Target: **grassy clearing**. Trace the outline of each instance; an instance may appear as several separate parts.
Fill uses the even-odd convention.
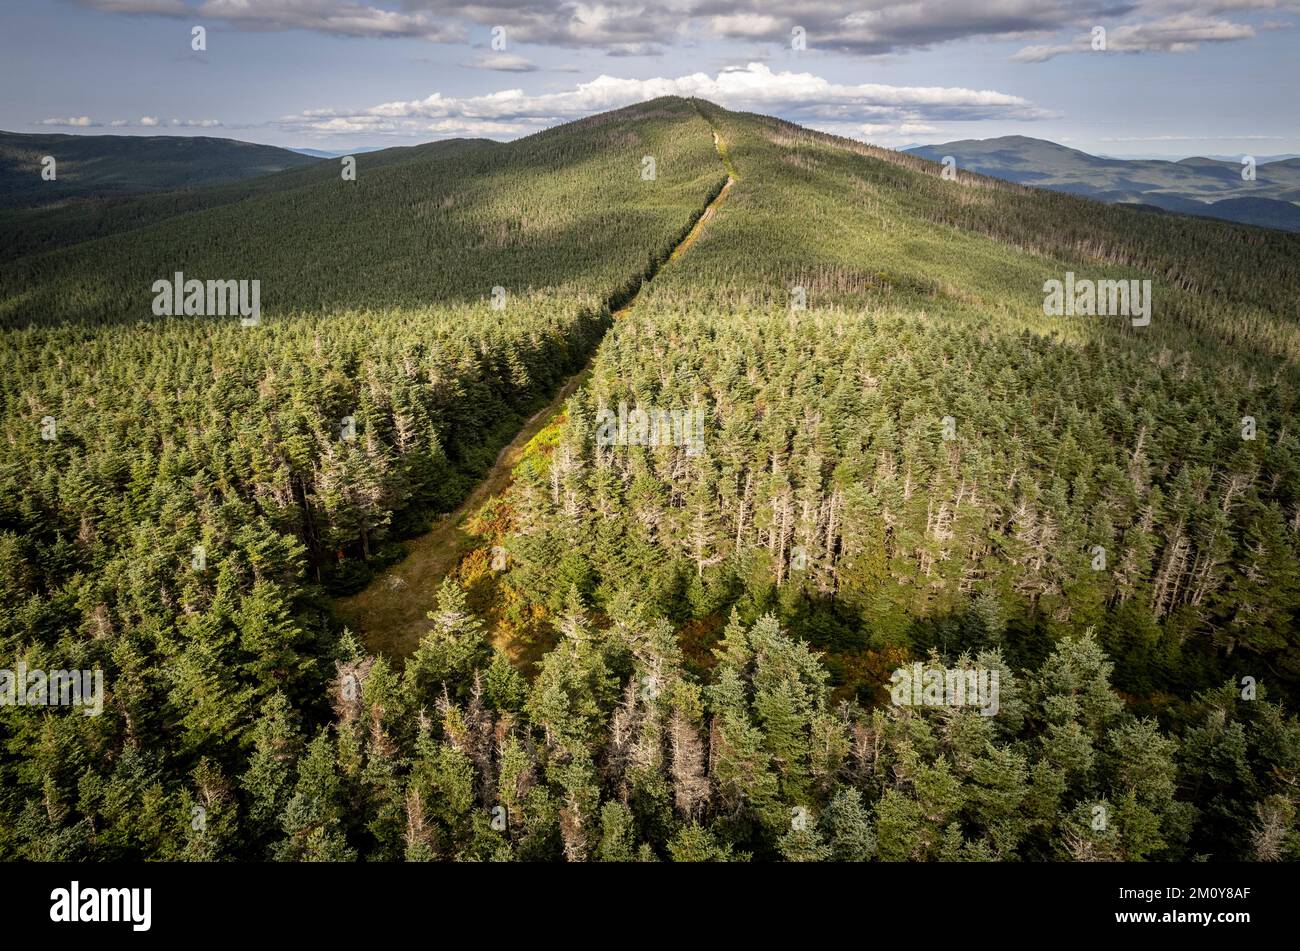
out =
[[[331,601],[338,618],[362,637],[369,651],[398,659],[412,652],[429,628],[428,614],[436,605],[437,589],[443,578],[454,570],[463,556],[471,552],[479,539],[465,524],[490,500],[502,493],[509,485],[514,468],[524,459],[532,440],[549,427],[555,429],[565,403],[590,375],[590,367],[571,377],[547,405],[533,414],[510,442],[500,450],[490,470],[456,509],[441,518],[430,531],[404,543],[405,557],[375,577],[366,588],[353,595]]]

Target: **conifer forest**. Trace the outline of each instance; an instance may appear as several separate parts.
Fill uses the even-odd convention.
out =
[[[376,150],[323,156],[220,138],[137,139],[100,128],[0,136],[0,859],[12,862],[1274,862],[1300,859],[1300,234],[1002,181],[678,85],[513,134],[429,135]],[[1055,281],[1069,308],[1044,304]]]

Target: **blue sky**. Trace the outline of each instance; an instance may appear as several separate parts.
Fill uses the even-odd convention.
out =
[[[1083,150],[1115,155],[1272,154],[1300,152],[1300,0],[1002,0],[839,3],[672,0],[663,3],[485,0],[470,7],[436,0],[6,0],[0,7],[0,49],[6,81],[0,94],[0,128],[11,131],[218,135],[270,144],[344,151],[469,135],[507,139],[574,118],[663,94],[699,95],[729,107],[778,115],[810,126],[887,146],[1017,134],[1051,139]],[[206,29],[206,50],[191,49],[195,25]],[[1093,50],[1094,27],[1105,28],[1106,49]]]

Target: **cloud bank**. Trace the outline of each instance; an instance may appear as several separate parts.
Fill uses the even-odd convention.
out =
[[[346,37],[418,38],[435,42],[465,42],[474,29],[502,27],[508,42],[571,48],[598,48],[612,55],[655,55],[668,45],[713,38],[790,44],[794,31],[801,31],[809,49],[863,55],[897,53],[962,40],[1011,40],[1069,34],[1055,42],[1025,46],[1015,58],[1037,63],[1076,49],[1067,37],[1100,24],[1115,30],[1128,51],[1177,52],[1195,48],[1198,43],[1250,39],[1254,28],[1222,17],[1253,11],[1297,12],[1296,0],[882,0],[857,6],[836,0],[795,0],[777,5],[768,0],[485,0],[470,4],[448,0],[394,0],[390,2],[358,2],[354,0],[77,0],[81,5],[118,14],[171,16],[247,30],[305,30]]]
[[[700,72],[674,78],[622,79],[604,75],[566,91],[535,94],[516,89],[469,97],[452,97],[436,92],[422,99],[388,102],[358,109],[320,109],[282,118],[281,126],[305,133],[322,134],[466,135],[511,136],[525,134],[559,122],[664,96],[701,97],[729,108],[776,113],[811,125],[870,123],[877,125],[906,126],[918,132],[932,121],[961,121],[993,118],[1031,120],[1049,115],[1024,98],[991,90],[874,84],[842,85],[808,72],[774,71],[763,63],[751,63],[744,67],[725,69],[713,76]]]

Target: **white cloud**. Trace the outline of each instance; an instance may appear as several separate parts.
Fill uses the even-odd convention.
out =
[[[173,118],[166,120],[151,116],[143,116],[137,119],[115,119],[107,124],[112,127],[152,127],[165,126],[185,128],[218,128],[223,124],[217,119],[189,119]],[[38,121],[35,125],[78,127],[99,127],[105,124],[86,116],[65,118],[49,118]]]
[[[81,117],[53,118],[48,118],[37,121],[33,124],[44,126],[67,127],[90,127],[99,125],[99,123],[95,122],[88,116],[79,116]]]
[[[769,0],[549,0],[395,0],[78,0],[81,4],[109,12],[166,15],[217,21],[231,28],[253,30],[305,30],[352,37],[416,37],[441,42],[463,42],[473,29],[504,25],[509,42],[602,50],[613,55],[657,55],[663,46],[706,35],[718,38],[776,43],[788,48],[792,27],[804,28],[809,49],[875,55],[922,48],[965,39],[1010,39],[1057,34],[1130,19],[1156,20],[1173,14],[1205,19],[1231,12],[1270,10],[1296,12],[1296,0],[1077,0],[877,0],[860,6],[837,0],[798,0],[778,5]],[[1061,42],[1026,49],[1049,52],[1049,56],[1068,51]],[[1176,49],[1156,44],[1145,49]]]
[[[1296,20],[1239,22],[1229,17],[1270,12],[1290,17],[1300,14],[1300,0],[875,0],[861,5],[835,0],[651,0],[421,0],[73,0],[108,13],[165,16],[245,31],[300,30],[345,37],[421,39],[438,43],[465,43],[492,28],[503,27],[510,51],[461,64],[470,68],[523,73],[537,68],[515,52],[519,43],[590,51],[614,57],[659,57],[667,47],[726,42],[733,57],[738,46],[763,46],[763,52],[745,55],[758,61],[779,50],[790,52],[791,30],[802,28],[808,52],[880,56],[968,40],[1029,42],[1011,57],[1015,62],[1040,63],[1063,55],[1091,51],[1088,31],[1100,24],[1109,30],[1109,50],[1122,53],[1189,53],[1207,44],[1249,41],[1260,31],[1293,27]]]
[[[510,42],[604,49],[614,55],[657,55],[661,45],[679,41],[696,23],[712,36],[788,43],[793,26],[805,27],[810,47],[872,53],[919,47],[971,36],[1006,36],[1030,30],[1061,29],[1083,8],[1103,9],[1107,0],[878,0],[868,10],[851,9],[837,0],[800,0],[777,7],[768,0],[668,0],[656,3],[626,0],[483,0],[468,5],[461,0],[415,0],[362,2],[351,0],[78,0],[81,4],[108,12],[201,18],[244,29],[300,29],[345,36],[420,37],[437,41],[464,40],[469,26],[505,25]]]
[[[192,10],[181,0],[75,0],[84,6],[89,6],[107,12],[128,14],[182,15]]]
[[[475,60],[468,63],[462,64],[468,68],[510,72],[530,72],[535,71],[539,68],[527,58],[518,55],[506,53],[498,53],[482,56]]]
[[[461,41],[466,37],[464,27],[430,13],[397,11],[374,5],[343,0],[202,0],[196,3],[187,3],[180,0],[77,0],[81,5],[112,13],[143,15],[159,15],[207,21],[217,21],[237,29],[260,30],[306,30],[348,37],[412,37],[438,41]]]
[[[896,123],[868,123],[859,125],[855,131],[861,134],[852,136],[880,142],[909,140],[919,136],[927,137],[942,134],[942,130],[938,127],[924,122],[905,122]]]
[[[867,123],[856,126],[845,127],[839,124],[823,125],[815,125],[819,130],[851,138],[861,139],[871,143],[887,147],[915,143],[918,139],[925,138],[943,137],[941,131],[938,127],[924,123],[912,122],[900,123]]]
[[[740,13],[738,14],[719,15],[709,18],[709,28],[716,34],[722,36],[756,38],[767,38],[776,35],[785,25],[787,21],[783,18],[755,13]],[[788,35],[788,27],[784,32]]]
[[[1123,25],[1108,29],[1106,35],[1106,52],[1130,53],[1153,52],[1167,52],[1178,53],[1194,51],[1203,43],[1236,41],[1255,37],[1255,29],[1249,25],[1187,13],[1180,13],[1152,22]],[[1072,42],[1048,45],[1031,45],[1019,50],[1011,59],[1020,62],[1042,62],[1062,54],[1093,52],[1091,32],[1075,37]]]
[[[673,78],[623,79],[605,75],[562,92],[531,94],[518,88],[472,97],[450,97],[436,92],[423,99],[389,102],[358,110],[319,109],[283,118],[282,124],[293,129],[322,133],[364,131],[414,135],[429,131],[431,119],[449,134],[482,134],[482,122],[496,122],[516,134],[597,112],[614,109],[662,96],[700,97],[728,107],[773,112],[798,120],[890,122],[899,126],[933,119],[964,120],[990,118],[1033,119],[1047,115],[1027,99],[995,91],[948,87],[897,86],[880,84],[841,85],[808,72],[774,71],[764,63],[750,63],[746,67],[725,69],[713,76],[701,72]]]

